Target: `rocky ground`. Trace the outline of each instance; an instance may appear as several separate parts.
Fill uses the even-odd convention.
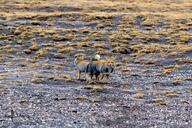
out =
[[[32,0],[24,2],[21,0],[9,0],[5,1],[0,1],[0,107],[0,127],[43,127],[83,127],[114,128],[139,127],[161,127],[188,128],[192,127],[192,39],[192,19],[191,0],[174,1],[154,0],[121,0],[117,1],[109,0],[92,1],[80,0],[78,2],[74,0]],[[85,54],[88,59],[96,54],[100,54],[102,58],[109,57],[116,57],[116,67],[108,82],[99,82],[87,83],[84,79],[84,73],[81,80],[77,80],[76,75],[76,69],[73,63],[75,54]]]

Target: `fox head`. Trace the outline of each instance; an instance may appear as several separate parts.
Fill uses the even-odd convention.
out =
[[[115,57],[109,57],[111,58],[106,58],[108,66],[115,67]]]
[[[77,64],[82,61],[85,60],[85,56],[81,54],[79,54],[75,56],[74,64]]]
[[[115,67],[115,61],[111,60],[108,60],[107,63],[107,65],[111,67]]]
[[[115,67],[115,58],[108,58],[107,61],[107,66],[108,72],[112,73]]]
[[[76,57],[76,59],[81,61],[85,59],[85,57],[83,56],[78,56],[80,57]]]

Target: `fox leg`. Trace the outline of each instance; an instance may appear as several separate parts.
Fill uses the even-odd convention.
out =
[[[94,75],[92,74],[90,74],[90,77],[92,81]]]
[[[108,82],[109,80],[109,74],[106,74],[106,78]]]
[[[86,81],[89,81],[89,79],[91,75],[90,74],[86,74]]]
[[[81,72],[79,71],[78,70],[77,75],[78,81],[80,78]]]
[[[99,73],[97,77],[97,80],[100,81],[103,79],[103,74]]]
[[[97,75],[95,75],[97,81],[98,79],[99,81],[99,76]]]
[[[104,75],[106,74],[102,74],[101,73],[100,78],[102,81],[104,79]]]
[[[97,78],[95,79],[99,81],[100,80],[99,75],[100,77],[100,73],[96,73],[95,76]]]

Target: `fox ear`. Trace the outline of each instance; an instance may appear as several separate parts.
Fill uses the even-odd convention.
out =
[[[115,58],[117,57],[112,57],[113,60],[117,59]]]
[[[109,58],[105,56],[106,57],[104,57],[107,61]]]
[[[111,60],[114,61],[116,60],[116,57],[111,57]]]

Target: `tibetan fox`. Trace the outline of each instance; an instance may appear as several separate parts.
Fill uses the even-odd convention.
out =
[[[81,72],[86,73],[86,79],[87,81],[89,76],[91,79],[92,80],[95,75],[96,80],[102,80],[105,76],[108,80],[109,78],[109,74],[113,72],[114,71],[115,63],[114,59],[103,59],[101,60],[99,55],[94,55],[96,56],[89,61],[85,60],[84,57],[85,56],[76,56],[75,61],[74,61],[76,66],[78,70],[78,74],[77,75],[79,80],[80,78]]]
[[[88,66],[90,62],[86,60],[85,61],[84,55],[81,54],[76,56],[75,57],[74,63],[78,70],[77,77],[79,80],[82,72],[84,73],[87,73],[87,65]],[[86,81],[87,79],[87,74],[86,75]]]
[[[93,63],[93,67],[96,71],[93,73],[96,77],[97,78],[95,79],[102,80],[105,76],[107,80],[109,80],[109,76],[111,72],[112,73],[114,72],[115,64],[115,60],[112,58],[107,58],[109,59],[99,60],[98,60],[94,62],[91,63]]]

